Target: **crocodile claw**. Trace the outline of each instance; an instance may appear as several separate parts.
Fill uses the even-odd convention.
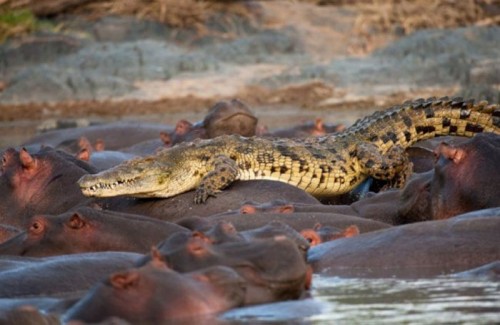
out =
[[[200,204],[205,203],[208,198],[208,197],[213,196],[211,197],[216,197],[216,194],[213,192],[208,191],[206,188],[198,188],[195,192],[194,203],[196,204]]]

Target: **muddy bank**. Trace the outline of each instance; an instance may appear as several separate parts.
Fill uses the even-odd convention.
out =
[[[363,35],[359,34],[359,12],[352,6],[318,6],[308,3],[297,3],[285,6],[279,1],[252,3],[246,7],[247,15],[231,14],[209,16],[203,26],[203,32],[190,28],[170,27],[159,22],[124,16],[106,16],[88,20],[80,16],[58,16],[55,21],[61,27],[59,31],[44,32],[20,39],[13,39],[0,46],[0,127],[5,135],[0,146],[15,145],[41,130],[64,126],[81,126],[120,119],[144,120],[174,124],[182,118],[194,121],[200,119],[211,105],[220,99],[238,97],[252,106],[262,125],[272,128],[321,117],[327,122],[349,124],[378,108],[418,97],[456,95],[497,102],[500,98],[499,59],[500,27],[492,26],[421,30],[407,35],[395,29],[382,32],[374,30]]]

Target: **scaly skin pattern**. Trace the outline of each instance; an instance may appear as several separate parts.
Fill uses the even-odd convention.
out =
[[[471,137],[480,132],[500,133],[500,105],[483,102],[475,104],[473,100],[465,101],[460,98],[450,99],[446,97],[439,99],[432,98],[411,101],[374,114],[358,121],[344,132],[323,137],[303,140],[248,138],[233,135],[181,144],[148,157],[131,160],[113,168],[94,175],[85,175],[78,181],[83,193],[88,196],[105,197],[124,195],[139,197],[170,197],[196,188],[195,202],[200,204],[236,180],[266,179],[280,181],[296,186],[318,197],[342,194],[350,191],[368,177],[391,181],[394,187],[404,185],[413,168],[403,150],[418,141],[442,135],[455,135]]]

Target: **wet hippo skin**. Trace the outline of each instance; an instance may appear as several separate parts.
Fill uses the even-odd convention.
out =
[[[406,225],[364,234],[351,238],[340,239],[310,248],[308,255],[308,260],[315,272],[327,275],[350,277],[405,277],[414,278],[429,277],[463,271],[475,267],[500,259],[500,209],[477,211],[471,214],[445,220],[429,221]]]

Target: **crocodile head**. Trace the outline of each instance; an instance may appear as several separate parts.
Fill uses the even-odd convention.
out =
[[[154,157],[147,157],[143,158],[138,158],[127,161],[117,166],[99,173],[85,175],[79,179],[78,183],[84,195],[95,197],[111,197],[123,195],[142,198],[155,197],[170,197],[187,191],[196,187],[201,179],[198,172],[192,173],[193,168],[186,164],[179,164],[174,161],[162,161]]]

